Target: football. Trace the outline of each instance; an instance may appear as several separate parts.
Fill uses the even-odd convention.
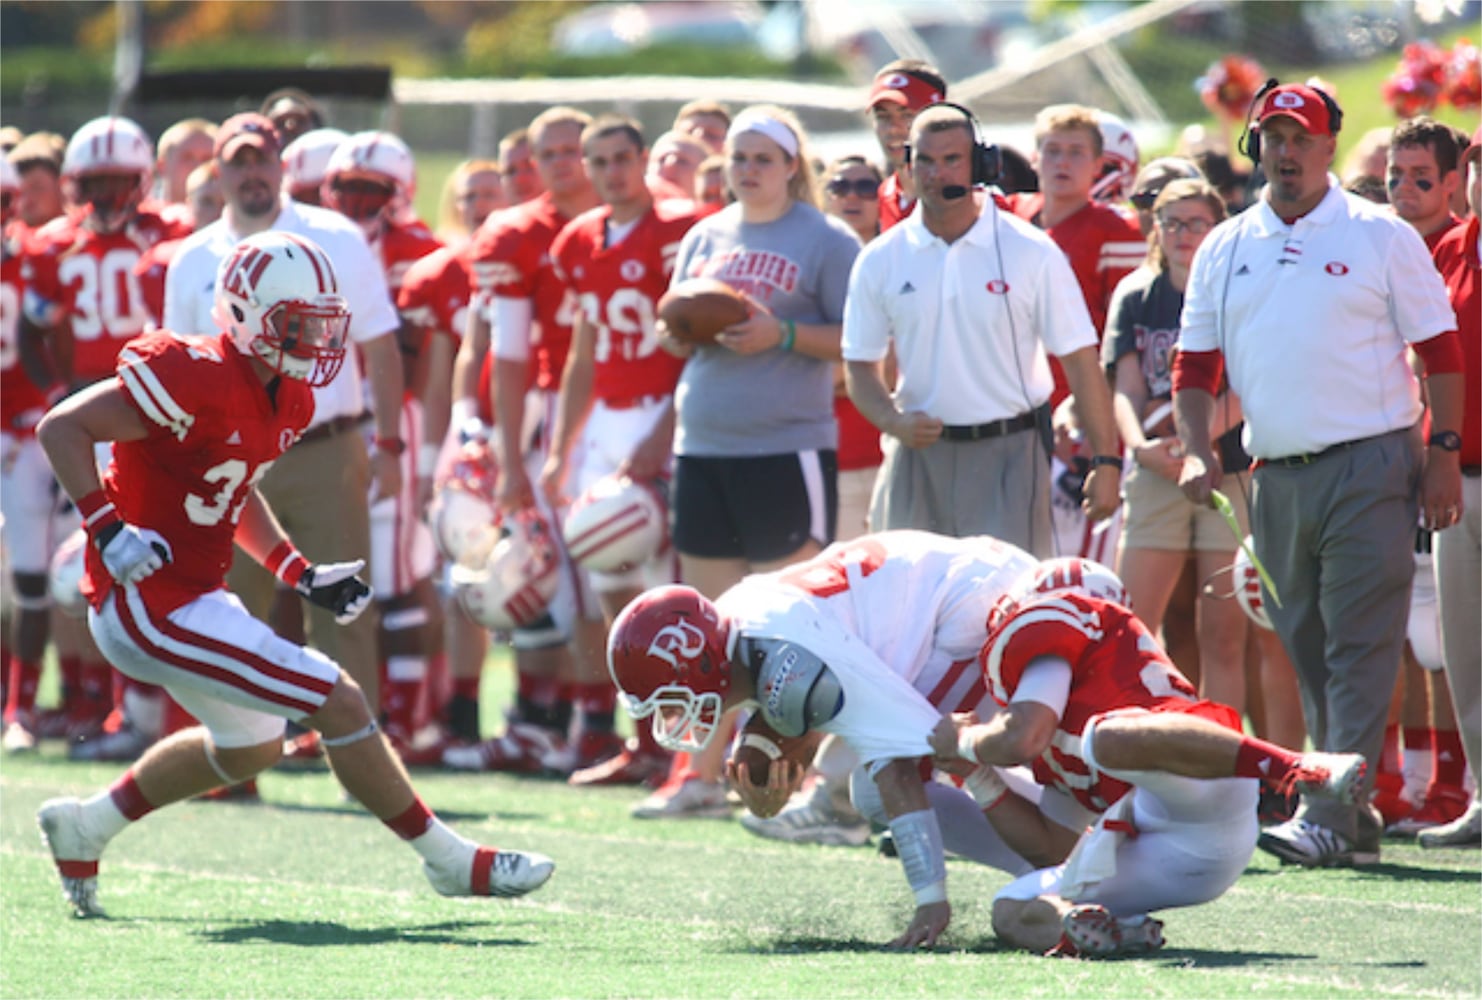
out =
[[[765,723],[759,715],[754,715],[743,729],[741,740],[731,756],[739,770],[744,769],[754,785],[766,785],[772,760],[785,758],[806,768],[811,763],[823,734],[809,733],[799,737],[785,737]]]
[[[679,282],[663,295],[658,304],[658,314],[667,326],[671,335],[684,342],[696,344],[712,343],[722,330],[745,321],[750,314],[750,307],[742,294],[724,282],[714,278],[693,278]]]

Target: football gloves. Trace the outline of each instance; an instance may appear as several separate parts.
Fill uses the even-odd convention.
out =
[[[112,577],[122,585],[137,584],[151,575],[172,559],[172,550],[162,535],[150,529],[142,529],[124,522],[115,522],[100,530],[96,540],[104,565]]]
[[[355,575],[366,566],[363,559],[350,562],[315,564],[306,569],[293,588],[312,604],[332,611],[338,624],[351,624],[369,605],[373,596],[372,588]]]

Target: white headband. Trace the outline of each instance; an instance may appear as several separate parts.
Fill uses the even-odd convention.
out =
[[[794,158],[799,155],[799,144],[798,137],[786,123],[765,113],[748,111],[741,114],[732,122],[727,134],[728,142],[744,132],[757,132],[772,140]]]

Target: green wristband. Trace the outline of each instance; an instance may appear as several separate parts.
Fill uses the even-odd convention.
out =
[[[785,328],[785,332],[780,343],[780,347],[785,351],[792,351],[796,338],[797,329],[795,321],[790,319],[782,321]]]

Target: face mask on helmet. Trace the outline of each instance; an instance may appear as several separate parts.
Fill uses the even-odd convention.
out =
[[[280,373],[306,382],[312,387],[326,387],[335,377],[344,363],[350,314],[344,300],[338,296],[322,296],[314,301],[282,301],[264,316],[264,336],[256,342],[258,356]]]
[[[118,231],[125,227],[133,217],[142,193],[139,175],[130,173],[91,173],[78,176],[75,180],[75,199],[78,204],[88,208],[87,224],[96,231],[110,233]]]
[[[338,175],[330,178],[327,187],[326,206],[344,215],[365,229],[376,229],[385,215],[395,190],[391,185],[370,178]]]

